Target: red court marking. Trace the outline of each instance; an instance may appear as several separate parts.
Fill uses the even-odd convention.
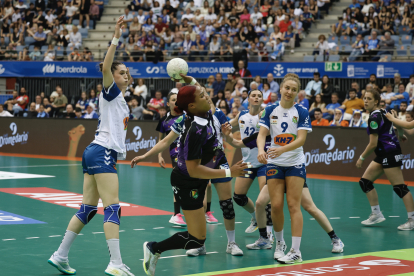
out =
[[[363,257],[351,258],[313,263],[291,266],[289,265],[278,267],[231,273],[217,274],[214,276],[293,276],[317,275],[336,276],[349,276],[386,275],[394,275],[411,272],[414,272],[414,261],[410,261],[385,258],[373,256],[365,256]]]
[[[81,205],[83,196],[80,194],[49,188],[43,187],[38,187],[34,188],[1,188],[0,191],[1,192],[17,195],[34,199],[54,204],[68,207],[76,209],[79,209],[80,205]],[[122,216],[138,216],[161,215],[172,215],[173,213],[161,210],[151,208],[128,203],[120,202],[122,208],[121,212]],[[101,199],[98,205],[98,214],[104,215]]]

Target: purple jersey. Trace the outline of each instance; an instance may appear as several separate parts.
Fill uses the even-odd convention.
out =
[[[167,136],[170,132],[171,131],[171,127],[179,116],[172,116],[170,112],[168,112],[164,117],[160,119],[156,129],[158,132],[163,133]],[[178,150],[177,146],[179,139],[178,137],[170,146],[170,156],[173,161],[176,158],[178,154]]]
[[[247,137],[242,140],[243,144],[250,149],[252,149],[257,147],[257,139],[259,132],[257,132]],[[266,137],[265,145],[264,149],[266,153],[267,151],[271,145],[271,136],[269,135],[267,136]]]
[[[385,115],[387,112],[381,109],[382,110],[374,110],[370,115],[368,122],[368,126],[367,130],[368,134],[378,134],[378,144],[375,150],[376,156],[383,156],[389,154],[400,154],[401,150],[398,138],[394,130],[393,124],[387,119]]]
[[[210,111],[209,110],[207,119],[195,116],[194,119],[186,119],[184,125],[184,131],[179,138],[178,149],[178,164],[175,169],[181,174],[190,178],[186,165],[186,160],[194,160],[201,159],[201,164],[210,168],[216,168],[225,163],[226,161],[225,156],[217,139],[217,134],[214,125],[214,121]]]

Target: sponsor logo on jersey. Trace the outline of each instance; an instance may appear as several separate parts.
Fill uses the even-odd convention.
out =
[[[261,118],[264,118],[266,114],[266,110],[263,110]]]
[[[191,189],[190,196],[191,197],[194,199],[197,199],[199,195],[198,190],[199,189],[193,189],[192,191]]]
[[[288,117],[288,113],[284,113],[283,117]]]
[[[297,124],[298,122],[298,117],[297,116],[293,116],[292,121],[293,123]]]
[[[296,135],[292,134],[282,134],[275,137],[274,138],[274,144],[278,145],[283,146],[287,145],[294,141],[296,139]]]
[[[278,116],[272,116],[272,119],[278,119]]]
[[[125,117],[123,121],[124,126],[124,130],[127,130],[128,123],[129,121],[129,117]]]
[[[174,122],[179,123],[183,120],[183,116],[185,115],[180,116],[177,120],[176,118],[176,121]]]
[[[266,175],[268,176],[272,176],[277,174],[278,172],[279,171],[275,169],[271,169],[267,171]]]
[[[373,129],[377,129],[378,127],[378,126],[377,122],[373,121],[370,123],[370,127]]]
[[[240,124],[244,124],[246,123],[242,120],[240,120]]]

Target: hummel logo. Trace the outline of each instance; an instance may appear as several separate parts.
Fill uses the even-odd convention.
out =
[[[110,156],[105,156],[105,160],[109,160],[110,158]]]
[[[107,165],[110,165],[111,162],[109,161],[105,161],[103,162]]]
[[[106,155],[110,155],[111,152],[106,150],[105,151]]]

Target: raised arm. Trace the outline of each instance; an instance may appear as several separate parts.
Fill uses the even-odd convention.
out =
[[[401,119],[396,118],[396,111],[392,110],[392,115],[391,113],[387,113],[386,116],[388,120],[392,122],[395,126],[400,127],[406,129],[413,129],[414,127],[414,121],[409,122],[400,120]]]

